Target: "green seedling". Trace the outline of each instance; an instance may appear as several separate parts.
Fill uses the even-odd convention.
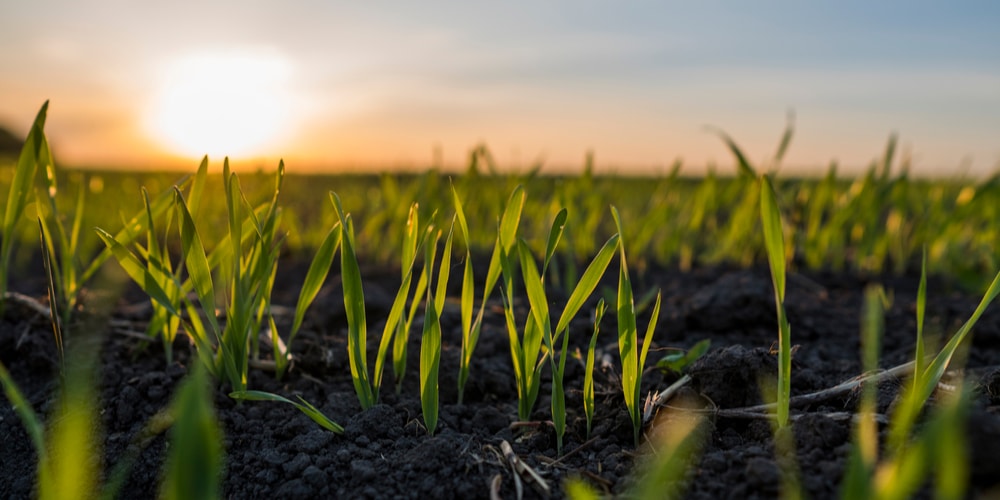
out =
[[[778,323],[779,351],[777,393],[777,419],[779,428],[787,426],[789,419],[789,407],[791,380],[791,350],[790,327],[784,307],[786,278],[785,247],[781,216],[774,190],[769,177],[763,175],[760,182],[760,211],[766,251],[771,272]]]
[[[872,498],[873,489],[871,481],[878,463],[878,430],[875,418],[876,408],[877,388],[873,382],[863,385],[857,423],[854,428],[854,439],[847,472],[843,481],[841,494],[842,498]],[[862,349],[862,365],[865,373],[873,373],[878,367],[878,363],[881,339],[884,329],[884,292],[880,286],[871,285],[865,291],[865,300],[862,315],[861,333]]]
[[[410,333],[421,302],[419,298],[427,291],[432,273],[425,260],[424,267],[418,278],[409,309],[404,320],[401,316],[407,300],[413,273],[416,266],[416,260],[421,252],[425,253],[431,234],[435,232],[434,224],[430,223],[423,227],[420,225],[418,207],[414,203],[408,215],[402,250],[403,269],[406,273],[403,278],[404,286],[401,286],[397,296],[400,318],[395,320],[394,325],[388,324],[383,336],[383,341],[392,340],[393,370],[397,395],[401,392],[403,380],[405,376],[407,361],[407,347]],[[395,327],[395,335],[391,335],[390,325]],[[432,221],[436,218],[436,211],[431,217]]]
[[[692,348],[686,351],[677,352],[669,354],[661,358],[657,363],[657,368],[666,372],[681,373],[685,369],[703,356],[709,350],[711,343],[711,339],[705,339],[695,344]]]
[[[585,271],[572,291],[553,331],[543,276],[554,253],[566,219],[567,211],[561,210],[553,222],[541,273],[537,268],[528,246],[523,240],[519,240],[518,247],[524,281],[532,313],[532,317],[541,331],[545,349],[548,351],[552,378],[551,412],[557,438],[557,453],[561,454],[562,444],[566,421],[565,396],[563,382],[569,337],[569,324],[598,285],[615,253],[619,239],[617,235],[608,240]]]
[[[365,353],[367,333],[365,303],[359,265],[355,251],[353,222],[350,214],[345,213],[338,194],[330,192],[330,198],[338,214],[341,236],[341,269],[344,288],[344,298],[348,321],[348,343],[349,357],[355,389],[362,407],[367,410],[377,402],[382,380],[383,367],[390,347],[402,337],[404,342],[409,326],[409,321],[404,322],[402,317],[409,292],[418,249],[426,247],[426,233],[430,233],[430,226],[422,235],[418,230],[417,206],[411,206],[409,223],[403,250],[404,268],[401,285],[395,297],[383,331],[376,357],[375,374],[369,383]],[[426,286],[426,277],[421,277],[422,286],[418,285],[416,297],[421,295]],[[401,378],[403,368],[397,366],[397,376]]]
[[[337,209],[337,214],[340,219],[341,234],[341,270],[345,308],[348,325],[348,350],[352,381],[362,409],[369,409],[377,403],[377,397],[369,380],[366,357],[367,326],[364,295],[359,267],[355,251],[354,230],[353,222],[350,215],[344,213],[339,198],[336,194],[331,193],[331,197]]]
[[[460,364],[458,378],[458,401],[461,405],[464,395],[464,389],[468,379],[473,354],[481,332],[486,303],[500,276],[500,238],[496,240],[490,261],[479,309],[473,320],[473,314],[475,295],[475,287],[471,248],[472,242],[463,206],[455,188],[452,186],[452,196],[459,232],[466,246],[465,262],[463,271],[460,310],[461,314],[462,336]],[[507,204],[500,220],[507,219],[507,210],[521,210],[522,205],[514,202],[513,197]]]
[[[594,374],[596,344],[600,329],[600,324],[606,309],[605,301],[600,299],[596,308],[593,333],[588,346],[585,367],[583,393],[583,398],[587,429],[586,437],[590,438],[595,407]]]
[[[618,244],[620,267],[617,299],[618,333],[618,341],[622,374],[621,378],[624,398],[633,423],[634,439],[638,445],[642,423],[641,392],[642,374],[659,314],[661,302],[661,294],[657,294],[656,301],[648,324],[641,351],[638,347],[638,337],[636,315],[631,282],[627,264],[624,241],[619,239]],[[623,224],[616,208],[612,205],[611,210],[619,235],[621,235]]]
[[[437,285],[433,294],[428,285],[425,309],[425,315],[420,350],[420,388],[422,412],[428,434],[433,435],[437,425],[439,405],[439,371],[441,351],[441,336],[440,313],[443,309],[450,272],[454,225],[454,221],[446,238],[438,275]],[[430,284],[439,233],[425,249],[425,273]]]
[[[161,498],[170,500],[203,499],[219,498],[224,459],[223,434],[213,408],[210,386],[203,368],[194,370],[181,385],[171,405],[173,425],[169,433],[170,441],[160,493]]]
[[[8,193],[3,219],[3,223],[0,244],[0,313],[2,313],[3,305],[6,301],[14,246],[16,241],[15,232],[23,214],[29,202],[29,196],[40,160],[48,154],[47,142],[44,136],[44,126],[47,114],[48,101],[46,101],[37,114],[19,156]]]
[[[339,434],[343,433],[344,429],[338,424],[325,415],[313,405],[298,395],[298,402],[290,400],[282,396],[262,391],[250,390],[244,391],[236,391],[229,394],[229,397],[237,400],[256,401],[266,401],[279,402],[291,405],[307,416],[316,423],[322,427],[332,432]]]

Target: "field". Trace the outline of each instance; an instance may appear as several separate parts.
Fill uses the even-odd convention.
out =
[[[6,193],[0,265],[0,375],[8,403],[0,409],[0,496],[62,498],[100,494],[121,497],[553,498],[616,495],[650,498],[884,497],[989,495],[1000,477],[1000,313],[988,306],[1000,291],[1000,178],[919,180],[894,159],[894,139],[866,174],[849,180],[831,169],[819,179],[783,179],[779,168],[790,130],[769,163],[754,166],[728,136],[736,166],[698,178],[683,177],[677,167],[653,178],[598,175],[588,163],[577,176],[499,172],[485,147],[472,150],[466,172],[359,176],[297,176],[275,171],[240,173],[204,161],[188,175],[66,171],[54,167],[44,133],[44,108],[21,154],[0,171],[0,192]]]

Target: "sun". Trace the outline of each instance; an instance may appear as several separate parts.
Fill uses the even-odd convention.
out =
[[[165,66],[160,86],[147,117],[147,127],[155,140],[173,154],[189,157],[213,156],[248,157],[264,154],[279,144],[289,130],[293,103],[289,87],[291,64],[273,51],[237,51],[197,53],[179,58]]]

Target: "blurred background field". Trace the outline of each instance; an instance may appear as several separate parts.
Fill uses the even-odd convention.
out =
[[[540,252],[550,219],[564,206],[569,213],[564,241],[557,254],[562,264],[556,271],[572,282],[578,264],[591,257],[601,242],[615,232],[608,206],[617,206],[625,222],[625,236],[639,267],[654,265],[683,269],[714,264],[752,265],[765,262],[759,224],[757,178],[741,166],[700,177],[683,176],[678,167],[660,176],[597,175],[586,163],[577,175],[547,175],[537,171],[499,173],[486,149],[477,148],[464,172],[388,173],[377,175],[287,175],[280,196],[285,257],[309,258],[337,219],[327,193],[335,190],[357,223],[359,257],[370,263],[396,263],[410,204],[417,201],[422,217],[452,217],[450,186],[454,185],[466,205],[474,253],[488,253],[496,237],[497,217],[513,187],[524,185],[527,195],[522,233]],[[785,220],[786,252],[794,268],[868,274],[918,272],[922,248],[927,247],[929,271],[949,275],[970,285],[982,285],[998,266],[1000,241],[1000,175],[981,179],[913,179],[904,164],[893,163],[893,143],[863,177],[841,178],[833,167],[822,178],[775,178]],[[83,228],[120,229],[122,217],[142,210],[141,187],[155,197],[184,177],[182,173],[58,170],[58,203],[64,213],[74,206],[81,192],[85,197]],[[241,173],[241,181],[252,204],[269,200],[274,188],[273,170]],[[225,227],[224,200],[208,196],[202,217],[207,219],[202,228]],[[23,223],[16,258],[22,262],[37,250],[37,228]],[[94,231],[84,230],[80,245],[82,259],[103,249]],[[0,169],[0,192],[6,192],[13,168]],[[208,191],[221,190],[220,175],[210,174]],[[210,247],[218,235],[204,235]]]

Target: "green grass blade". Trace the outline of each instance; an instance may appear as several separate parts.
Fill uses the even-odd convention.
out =
[[[291,405],[307,416],[320,426],[335,433],[340,434],[345,430],[338,424],[325,415],[313,405],[299,396],[299,402],[293,401],[279,395],[262,391],[250,390],[245,391],[235,391],[230,393],[229,397],[239,400],[254,401],[264,401],[279,402]]]
[[[616,234],[610,238],[598,252],[577,283],[569,298],[554,331],[557,336],[567,329],[569,324],[592,293],[604,275],[610,262],[613,258],[618,247],[620,236]]]
[[[96,231],[102,240],[131,279],[148,295],[172,314],[180,315],[174,307],[171,300],[158,284],[156,279],[132,252],[126,248],[109,233],[97,227]]]
[[[795,115],[793,111],[789,111],[786,118],[786,127],[783,133],[781,140],[774,156],[774,164],[777,165],[782,161],[794,135],[794,127]]]
[[[741,149],[731,137],[722,130],[715,127],[710,126],[706,129],[720,138],[726,145],[736,159],[738,170],[740,177],[748,179],[757,178],[757,173],[744,154]]]
[[[547,239],[546,250],[542,268],[541,275],[544,277],[550,261],[553,255],[565,229],[568,212],[564,207],[557,214],[550,228],[549,235]]]
[[[439,313],[443,310],[445,301],[447,294],[447,288],[450,277],[451,262],[453,243],[454,227],[455,225],[453,220],[445,240],[445,243],[439,268],[437,285],[434,298],[435,302],[435,308]]]
[[[0,362],[0,380],[2,384],[5,396],[24,426],[33,444],[39,463],[46,462],[47,450],[44,437],[44,425],[29,403],[24,397],[19,388],[2,362]]]
[[[524,240],[518,240],[518,249],[525,286],[533,318],[546,333],[550,331],[549,311],[543,282],[530,250]],[[547,342],[551,341],[550,334],[544,337]],[[552,344],[546,346],[551,350]]]
[[[513,191],[510,196],[501,218],[499,232],[501,244],[507,253],[512,252],[517,244],[516,237],[526,199],[526,196],[522,186],[518,185]]]
[[[705,442],[704,417],[696,415],[677,418],[672,421],[669,428],[659,431],[654,443],[655,453],[651,453],[643,467],[643,473],[627,496],[631,498],[649,499],[658,498],[682,498],[686,484],[686,472],[692,464],[697,464],[697,458]]]
[[[171,406],[171,411],[175,419],[171,433],[160,497],[169,500],[208,499],[219,497],[224,458],[222,430],[216,418],[208,381],[201,370],[196,369],[181,386]]]
[[[927,279],[927,255],[926,248],[924,248],[922,257],[921,274],[916,301],[916,324],[917,330],[914,373],[922,373],[924,368],[925,346],[923,335],[924,320],[926,311]],[[915,385],[920,377],[914,377],[914,383]]]
[[[606,306],[604,300],[600,298],[595,313],[595,317],[593,333],[588,345],[586,362],[585,367],[583,392],[584,408],[587,424],[587,439],[590,438],[591,429],[595,408],[594,375],[595,355],[597,340],[600,330],[600,324],[606,310]]]
[[[192,216],[179,189],[174,188],[175,200],[178,213],[183,259],[186,265],[189,277],[192,282],[199,301],[206,314],[210,327],[217,335],[221,333],[215,312],[215,290],[212,276],[212,272],[205,249]]]
[[[878,460],[878,430],[875,416],[877,400],[876,388],[872,383],[863,385],[858,418],[853,430],[854,436],[846,474],[842,486],[841,497],[846,499],[857,498],[870,498],[875,496],[873,489],[873,476]],[[865,291],[865,299],[862,317],[862,365],[865,373],[871,373],[878,367],[879,345],[884,327],[883,292],[880,287],[870,285]]]
[[[644,368],[649,350],[652,343],[652,340],[659,317],[661,302],[661,293],[657,292],[656,299],[647,328],[646,332],[643,338],[643,345],[639,360],[639,372],[641,373]],[[638,391],[636,396],[639,396]]]
[[[311,263],[301,289],[295,311],[292,329],[289,335],[289,346],[301,327],[307,309],[312,303],[319,292],[327,276],[332,265],[333,259],[339,247],[341,239],[341,233],[338,222],[327,234],[316,253]]]
[[[627,408],[634,424],[640,416],[639,402],[634,397],[638,392],[638,388],[641,384],[641,373],[638,364],[637,328],[632,286],[629,276],[623,240],[620,238],[618,247],[620,259],[620,267],[617,300],[618,332],[618,342],[621,365],[621,380],[623,392]],[[611,212],[620,236],[622,233],[622,221],[617,209],[612,205]],[[639,437],[639,428],[634,426],[634,437],[637,444]]]
[[[59,294],[58,290],[61,285],[56,276],[55,271],[57,267],[52,251],[51,236],[47,236],[47,232],[42,218],[38,217],[38,222],[40,234],[43,262],[46,273],[50,315],[50,322],[52,326],[57,350],[60,362],[60,370],[65,369],[65,353],[63,341],[63,326],[62,318],[59,312],[60,302],[57,298]],[[66,303],[61,306],[67,307]]]
[[[360,403],[363,409],[368,409],[375,405],[377,398],[369,381],[366,357],[366,345],[367,331],[364,292],[354,244],[353,227],[350,216],[344,213],[340,199],[334,192],[330,194],[340,220],[341,234],[341,270],[345,307],[348,324],[348,348],[352,379]]]
[[[410,291],[413,274],[416,264],[417,249],[424,248],[426,232],[422,233],[416,229],[417,221],[416,203],[411,208],[408,217],[408,226],[404,237],[402,271],[402,280],[392,304],[384,326],[377,353],[373,378],[373,390],[377,395],[381,386],[385,359],[392,347],[394,356],[394,368],[398,374],[402,374],[405,369],[405,365],[396,365],[397,357],[405,357],[405,350],[401,350],[397,353],[395,348],[404,348],[406,339],[418,299],[414,301],[410,316],[404,322],[403,317]],[[422,284],[418,284],[416,296],[420,296],[426,288],[425,274],[421,274]]]
[[[765,247],[771,270],[777,301],[784,302],[785,294],[785,249],[780,210],[777,203],[775,193],[769,177],[763,176],[761,182],[761,192],[760,203],[761,217],[764,235]]]
[[[779,363],[777,397],[777,415],[779,429],[784,427],[788,424],[791,377],[791,351],[790,328],[784,308],[785,288],[785,249],[781,217],[775,193],[769,177],[763,176],[760,182],[760,210],[764,236],[765,248],[768,258],[773,283],[777,316],[779,324]]]
[[[438,376],[440,362],[441,344],[441,333],[440,322],[435,303],[429,293],[426,303],[424,327],[421,339],[420,358],[420,388],[423,419],[429,435],[433,434],[437,427],[439,405]]]
[[[15,230],[27,206],[38,166],[38,162],[44,138],[44,126],[47,114],[48,102],[47,100],[38,112],[20,153],[9,189],[3,219],[2,234],[0,234],[0,306],[5,301],[4,296],[7,291],[9,276],[9,272],[15,239]]]
[[[930,397],[959,347],[967,338],[978,321],[987,308],[1000,293],[1000,273],[998,273],[972,315],[952,337],[949,341],[934,358],[931,363],[924,371],[921,376],[920,390],[921,400],[925,401]]]

